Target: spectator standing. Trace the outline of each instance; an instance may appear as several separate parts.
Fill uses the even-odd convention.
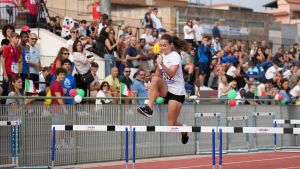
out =
[[[77,71],[76,80],[77,87],[84,90],[85,92],[85,96],[87,96],[87,88],[88,88],[90,84],[85,84],[81,77],[86,74],[90,71],[90,64],[92,61],[85,56],[83,52],[83,47],[82,43],[78,40],[76,40],[73,45],[73,49],[74,63],[76,71]]]
[[[222,42],[221,31],[219,28],[220,22],[218,21],[217,20],[214,24],[214,26],[212,30],[213,39],[217,38],[218,37],[220,41],[221,42]]]
[[[54,61],[50,70],[50,74],[52,75],[56,75],[55,74],[57,68],[61,68],[62,66],[62,62],[67,59],[68,59],[68,58],[70,54],[68,49],[64,47],[61,47]]]
[[[80,26],[79,31],[80,29],[80,34],[84,36],[85,37],[90,36],[91,32],[88,28],[87,21],[85,20],[81,20],[80,22]]]
[[[158,8],[154,8],[151,14],[151,19],[153,22],[153,27],[157,29],[158,33],[158,35],[163,27],[162,26],[162,24],[159,18],[158,17]]]
[[[20,47],[21,55],[20,70],[22,81],[24,82],[26,78],[29,78],[29,66],[30,50],[30,46],[26,44],[29,42],[29,36],[27,32],[21,31],[20,36],[21,41],[20,42]],[[24,88],[24,84],[23,82],[23,86]]]
[[[69,59],[65,59],[62,63],[62,67],[66,72],[65,78],[64,78],[62,82],[62,86],[64,90],[64,96],[70,96],[70,93],[69,93],[72,89],[76,89],[76,81],[72,74],[72,70],[71,66],[72,68],[72,63]],[[74,99],[65,99],[64,102],[66,104],[74,104]]]
[[[117,52],[117,47],[120,42],[119,39],[117,42],[115,39],[115,31],[111,28],[109,32],[109,36],[108,37],[105,41],[105,51],[104,55],[105,65],[105,76],[108,76],[111,72],[110,73],[111,68],[116,66]]]
[[[70,60],[71,60],[72,63],[74,59],[73,56],[73,46],[74,42],[78,39],[79,35],[79,33],[78,29],[77,29],[73,27],[73,28],[70,29],[71,34],[71,38],[67,41],[67,49],[69,50],[70,54],[68,58]]]
[[[137,43],[137,38],[135,37],[131,37],[130,42],[130,44],[126,50],[125,55],[125,57],[127,61],[127,65],[130,69],[131,67],[131,73],[130,77],[134,77],[132,76],[137,72],[139,67],[138,62],[138,61],[141,57],[142,56],[138,54],[137,51],[136,47]]]
[[[94,0],[94,2],[87,5],[87,9],[89,12],[89,9],[92,5],[92,12],[93,20],[95,20],[100,21],[101,15],[101,10],[102,12],[101,7],[101,5],[100,0]]]
[[[2,30],[2,34],[4,37],[4,39],[2,39],[1,44],[0,51],[0,55],[1,55],[4,49],[4,45],[5,46],[10,44],[10,39],[13,32],[15,32],[15,30],[14,26],[10,24],[7,24],[3,26]]]
[[[279,93],[279,94],[283,96],[286,101],[287,105],[288,104],[292,102],[292,98],[290,97],[292,97],[290,93],[290,90],[289,83],[288,79],[282,79],[281,82],[281,87]]]
[[[192,55],[191,57],[191,54],[187,52],[183,52],[182,50],[181,54],[182,58],[182,66],[184,70],[184,71],[188,73],[187,82],[189,83],[193,83],[193,75],[195,70],[194,59]],[[193,49],[190,49],[190,51],[193,51]]]
[[[60,25],[57,25],[56,20],[56,18],[55,17],[51,17],[50,19],[50,23],[48,23],[48,30],[52,32],[53,33],[54,33],[59,36],[61,36],[62,28],[61,29]]]
[[[19,34],[15,33],[12,33],[10,39],[10,44],[5,46],[2,55],[2,59],[1,59],[3,75],[3,80],[2,87],[3,91],[2,95],[4,96],[8,96],[9,82],[12,76],[19,74],[20,53],[20,51],[18,47],[19,41]],[[5,104],[5,101],[2,101],[2,104]]]
[[[204,84],[204,81],[207,75],[209,76],[209,66],[212,58],[210,49],[208,45],[208,38],[206,37],[204,37],[201,45],[198,49],[198,53],[199,67],[199,76],[200,86],[201,88]]]
[[[26,15],[26,25],[27,25],[31,28],[36,28],[37,26],[37,21],[38,9],[39,1],[37,0],[20,0],[21,4],[20,6],[24,7],[23,8],[28,10],[28,13]]]
[[[201,45],[204,32],[204,30],[201,19],[198,16],[195,20],[195,25],[194,23],[193,27],[195,38],[195,42],[198,48]]]
[[[34,33],[30,33],[29,36],[29,44],[30,48],[29,59],[29,79],[33,81],[34,83],[35,88],[38,89],[39,85],[38,83],[39,81],[39,71],[40,71],[42,67],[40,59],[41,58],[40,54],[40,50],[36,45],[38,39],[36,34]]]
[[[137,53],[142,56],[141,57],[139,61],[139,68],[143,69],[147,71],[151,71],[154,67],[153,60],[153,56],[147,51],[149,51],[149,47],[146,43],[146,40],[141,38],[139,41],[138,45],[137,46]]]
[[[153,22],[151,18],[151,14],[153,11],[153,7],[149,7],[147,12],[145,14],[142,22],[144,22],[142,24],[144,28],[148,28],[152,29],[153,27]]]
[[[145,28],[144,34],[141,35],[140,39],[145,39],[146,43],[146,46],[149,50],[150,46],[154,46],[154,43],[155,41],[152,35],[151,34],[151,29],[149,28]]]
[[[195,46],[195,30],[193,28],[193,21],[192,19],[188,19],[186,22],[186,24],[183,28],[184,36],[185,41],[186,41],[192,45],[194,48]]]
[[[148,97],[148,93],[145,87],[145,74],[146,74],[145,70],[141,69],[137,72],[137,74],[136,78],[133,82],[133,85],[132,90],[134,97]],[[137,103],[141,105],[144,105],[145,100],[142,99],[140,100],[141,99],[137,100]]]

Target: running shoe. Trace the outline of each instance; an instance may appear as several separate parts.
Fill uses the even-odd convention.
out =
[[[149,118],[152,117],[153,112],[151,108],[147,105],[144,107],[139,107],[137,108],[137,112]]]
[[[187,133],[183,133],[185,134],[182,134],[182,139],[181,137],[182,144],[186,144],[188,142],[189,138],[188,134]]]

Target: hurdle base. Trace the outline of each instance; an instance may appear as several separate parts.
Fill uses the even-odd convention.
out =
[[[228,153],[247,153],[250,151],[246,149],[230,149],[232,150],[227,150]]]
[[[283,146],[279,148],[276,149],[300,149],[300,146]]]
[[[196,155],[211,155],[213,153],[211,152],[196,152]],[[222,151],[222,154],[228,154],[230,152],[226,151]]]
[[[249,149],[248,152],[258,152],[260,150],[257,148],[252,148],[254,149]]]
[[[47,166],[27,166],[23,167],[15,167],[15,169],[51,169],[51,167]]]
[[[276,149],[274,148],[258,148],[258,151],[274,151]],[[278,150],[277,147],[276,150]]]
[[[15,164],[2,164],[4,165],[0,165],[0,168],[13,168],[18,166]]]

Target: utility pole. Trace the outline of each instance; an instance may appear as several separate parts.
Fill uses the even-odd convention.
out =
[[[99,0],[102,8],[101,12],[102,10],[102,14],[105,13],[109,16],[110,19],[111,17],[111,0]]]

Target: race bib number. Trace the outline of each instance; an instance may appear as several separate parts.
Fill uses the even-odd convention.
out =
[[[168,73],[165,73],[161,68],[160,72],[161,71],[163,79],[168,83],[166,84],[173,84],[174,83],[174,79],[169,77],[167,74]]]
[[[16,62],[12,62],[11,67],[11,71],[16,74],[19,73],[19,64]]]
[[[27,51],[25,54],[25,59],[26,63],[29,63],[29,57],[30,55]]]
[[[36,4],[36,0],[30,0],[31,5],[32,4]]]

